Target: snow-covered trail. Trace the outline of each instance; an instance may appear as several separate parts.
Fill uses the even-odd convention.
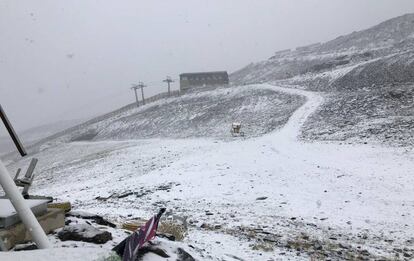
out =
[[[412,200],[414,193],[410,184],[414,184],[414,155],[401,149],[369,145],[340,145],[336,143],[306,143],[297,139],[301,127],[309,115],[313,113],[324,100],[315,93],[299,90],[265,85],[258,88],[267,88],[307,96],[307,102],[293,114],[286,125],[279,130],[258,138],[228,143],[211,144],[198,141],[200,150],[173,164],[168,168],[156,174],[183,185],[179,192],[166,195],[163,199],[168,200],[171,196],[181,198],[178,206],[197,214],[196,220],[213,223],[223,223],[222,218],[231,220],[229,226],[254,224],[265,225],[278,231],[277,223],[284,217],[316,224],[324,228],[333,227],[341,231],[358,233],[362,231],[391,238],[396,241],[410,238],[414,230],[411,223],[414,213]],[[204,217],[203,211],[215,209],[221,217]],[[268,197],[263,201],[256,201],[257,197]],[[237,213],[236,218],[229,218],[233,213]],[[150,182],[151,176],[146,176],[145,180]]]
[[[345,235],[348,241],[357,242],[356,234],[381,235],[384,240],[390,238],[398,244],[411,238],[414,231],[412,224],[414,213],[414,175],[414,154],[401,149],[370,145],[340,145],[336,143],[306,143],[297,139],[301,127],[309,115],[313,113],[323,101],[322,97],[315,93],[263,84],[251,88],[264,88],[307,96],[307,102],[294,113],[284,127],[264,136],[245,140],[236,138],[231,142],[206,139],[152,139],[117,142],[70,143],[39,156],[41,163],[53,176],[40,178],[33,193],[52,195],[60,199],[72,201],[77,208],[104,215],[114,220],[122,221],[129,218],[147,216],[158,206],[165,205],[177,215],[189,217],[195,227],[199,227],[202,223],[219,224],[226,229],[241,226],[255,228],[265,228],[269,231],[287,235],[292,231],[309,233],[314,237],[328,237],[320,231]],[[227,261],[226,254],[239,253],[238,256],[247,260],[261,260],[266,254],[252,250],[248,242],[242,240],[234,242],[234,238],[218,234],[208,234],[198,229],[189,232],[188,241]],[[143,196],[97,201],[95,197],[128,192],[146,192]],[[377,241],[369,236],[364,245],[378,245]],[[302,224],[314,224],[318,229],[305,228]],[[167,190],[157,188],[170,184]],[[269,253],[269,257],[274,257],[276,253]],[[257,200],[261,196],[265,200]],[[68,163],[68,157],[73,159]]]
[[[259,138],[255,142],[261,143],[262,147],[271,145],[270,149],[275,153],[268,154],[270,158],[274,156],[274,164],[279,166],[279,175],[286,175],[285,187],[291,187],[290,191],[299,193],[290,198],[292,207],[291,215],[300,214],[307,217],[316,216],[332,220],[331,225],[352,224],[349,228],[369,228],[377,232],[386,230],[395,234],[399,232],[405,234],[407,229],[413,229],[407,225],[414,215],[412,198],[414,195],[413,191],[414,177],[409,173],[414,173],[414,154],[404,149],[383,147],[384,146],[355,144],[349,145],[340,145],[336,143],[326,143],[320,142],[308,143],[298,140],[301,129],[306,120],[323,102],[323,98],[314,92],[275,86],[268,86],[272,89],[298,95],[306,96],[307,102],[292,115],[287,124],[279,130]]]
[[[262,88],[265,86],[270,89],[277,91],[284,92],[295,95],[305,96],[307,99],[306,103],[296,110],[290,118],[288,122],[279,130],[269,135],[272,135],[279,140],[286,140],[290,142],[298,142],[297,137],[299,136],[301,128],[304,124],[308,117],[321,105],[323,101],[323,97],[316,93],[299,89],[288,88],[284,87],[269,85],[265,85],[260,87]]]

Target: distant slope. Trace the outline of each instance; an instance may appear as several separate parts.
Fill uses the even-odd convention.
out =
[[[28,129],[18,133],[20,139],[24,145],[24,146],[28,146],[33,144],[42,139],[48,137],[52,135],[75,125],[79,124],[83,120],[69,120],[67,121],[61,121],[49,124],[47,124]],[[0,139],[0,155],[11,151],[15,149],[15,148],[9,136],[2,136]]]
[[[119,140],[149,138],[184,138],[193,137],[226,138],[230,137],[230,127],[233,122],[241,122],[247,137],[254,137],[267,133],[284,124],[295,109],[305,100],[301,97],[293,96],[265,89],[246,87],[234,87],[232,88],[222,88],[211,91],[196,92],[176,98],[166,99],[141,107],[115,114],[108,118],[62,136],[57,140],[64,141]]]
[[[385,59],[384,63],[391,62],[399,58],[405,59],[405,53],[412,57],[414,42],[414,14],[408,14],[390,20],[366,30],[339,37],[336,39],[325,43],[302,47],[292,51],[279,52],[267,60],[249,65],[230,75],[232,81],[239,84],[247,83],[264,82],[288,79],[301,75],[310,74],[317,74],[330,71],[341,68],[346,68],[360,64],[362,65],[369,61],[375,61]],[[412,60],[401,62],[402,66],[412,69]],[[414,81],[414,79],[411,75],[403,80]],[[399,70],[393,70],[387,73],[391,75]],[[395,55],[392,61],[388,61],[389,57]],[[399,78],[396,74],[394,78]]]
[[[372,49],[391,48],[401,42],[414,37],[414,14],[407,14],[402,16],[391,19],[377,25],[366,30],[355,32],[345,36],[339,37],[331,41],[325,43],[316,48],[319,51],[325,52],[330,51],[343,51],[353,49],[355,50]]]
[[[193,92],[177,97],[162,99],[138,108],[133,104],[129,105],[76,126],[51,136],[38,142],[28,149],[32,153],[63,143],[81,141],[124,140],[150,138],[191,138],[198,137],[222,139],[231,139],[230,129],[232,122],[241,122],[242,129],[245,133],[245,138],[256,137],[271,132],[286,123],[292,113],[305,102],[305,97],[292,95],[276,91],[263,86],[236,86],[234,87],[220,88]]]
[[[304,138],[313,139],[379,141],[394,145],[409,146],[414,145],[414,99],[413,95],[414,85],[414,14],[407,14],[384,22],[371,28],[339,37],[329,42],[302,47],[292,51],[284,51],[278,52],[268,60],[248,65],[230,75],[232,82],[238,84],[249,84],[259,82],[271,82],[276,84],[289,85],[315,91],[320,91],[328,93],[325,105],[311,118],[304,130]],[[365,124],[370,124],[373,126],[361,128]]]

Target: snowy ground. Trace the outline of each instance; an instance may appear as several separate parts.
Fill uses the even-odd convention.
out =
[[[321,142],[307,143],[296,140],[307,117],[322,103],[322,98],[315,93],[266,85],[261,87],[307,96],[307,102],[293,114],[283,128],[263,136],[249,139],[235,138],[232,142],[212,139],[153,139],[121,141],[74,142],[45,150],[38,154],[41,173],[36,179],[34,194],[52,195],[60,200],[70,200],[76,209],[100,214],[115,222],[121,222],[140,217],[148,217],[157,211],[158,207],[165,206],[177,216],[187,217],[190,225],[184,244],[191,245],[196,256],[203,260],[306,260],[310,257],[339,259],[363,257],[367,258],[392,257],[403,258],[413,254],[414,242],[412,221],[414,217],[414,154],[412,149],[392,148],[374,145],[341,145]],[[124,198],[112,197],[105,201],[95,198],[123,194],[129,192],[136,193]],[[9,166],[13,171],[19,165],[28,164],[27,160]]]
[[[0,253],[0,257],[2,261],[28,261],[26,260],[34,261],[57,260],[62,261],[85,260],[96,260],[103,259],[104,256],[106,256],[106,250],[97,248],[55,248],[50,250],[46,250],[26,251],[18,252]]]

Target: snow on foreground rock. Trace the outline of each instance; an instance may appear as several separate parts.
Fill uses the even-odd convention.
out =
[[[202,260],[274,260],[278,258],[296,260],[313,258],[352,259],[410,258],[413,254],[414,245],[412,220],[413,214],[414,154],[409,150],[367,145],[340,145],[333,143],[302,143],[296,138],[308,116],[321,104],[322,99],[314,93],[266,85],[262,87],[307,96],[307,102],[291,116],[288,122],[282,129],[260,137],[245,140],[237,138],[230,142],[220,140],[198,139],[156,139],[116,142],[112,141],[71,143],[47,150],[37,155],[42,165],[33,193],[52,195],[61,200],[70,200],[77,209],[102,215],[114,222],[121,222],[149,216],[162,206],[166,206],[173,216],[187,217],[188,233],[182,244],[190,245]]]
[[[47,261],[51,260],[62,261],[69,261],[82,260],[89,261],[103,259],[109,255],[108,250],[104,249],[96,248],[52,248],[54,249],[40,250],[29,251],[15,252],[5,252],[7,253],[0,252],[0,260],[3,261]]]
[[[65,247],[63,248],[57,248],[37,250],[14,252],[0,252],[0,260],[3,261],[80,261],[121,261],[121,258],[107,248],[87,247],[81,247],[71,248]],[[138,261],[166,261],[170,260],[187,261],[194,261],[194,258],[181,248],[178,247],[172,243],[168,243],[165,241],[155,241],[154,246],[145,246],[141,251],[142,253],[138,254]]]

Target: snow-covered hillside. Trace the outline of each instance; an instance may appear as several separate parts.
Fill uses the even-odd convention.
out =
[[[349,140],[367,142],[384,142],[390,145],[407,146],[414,144],[414,104],[413,100],[414,72],[414,14],[409,14],[389,20],[366,30],[339,37],[329,42],[277,53],[268,60],[249,65],[231,75],[232,81],[239,84],[266,82],[327,93],[326,98],[327,107],[318,111],[316,115],[311,118],[304,136],[311,139],[334,140]],[[359,128],[365,122],[383,122],[387,124],[375,124],[367,128]],[[388,125],[391,133],[397,137],[390,138],[383,134]],[[397,98],[393,93],[399,93]],[[357,124],[347,124],[353,121]],[[344,103],[344,107],[338,106]]]
[[[307,102],[296,111],[282,128],[257,137],[228,141],[220,139],[191,138],[183,139],[147,139],[116,141],[69,142],[47,148],[34,155],[40,159],[33,193],[51,195],[60,200],[71,200],[75,209],[99,214],[117,223],[151,215],[160,207],[167,206],[171,215],[187,218],[189,225],[187,235],[181,245],[191,250],[191,254],[200,260],[302,260],[331,258],[335,260],[376,259],[388,260],[414,256],[414,241],[411,221],[414,214],[412,202],[413,192],[409,184],[413,184],[414,159],[413,154],[401,148],[392,148],[370,145],[343,145],[323,143],[303,143],[297,139],[303,125],[311,114],[323,103],[323,97],[316,93],[267,85],[245,86],[245,88],[283,92],[287,95],[300,95],[307,98]],[[29,159],[24,159],[8,166],[13,171],[20,166],[28,164]],[[103,247],[109,248],[117,242],[110,242]],[[85,243],[84,247],[97,247]]]
[[[414,148],[414,85],[402,86],[402,85],[397,88],[379,88],[368,92],[363,90],[359,91],[342,92],[341,95],[333,94],[326,94],[326,102],[309,119],[302,130],[302,138],[309,140],[328,140],[346,142],[371,143],[382,143],[407,147],[408,148]]]
[[[117,116],[87,127],[70,139],[73,140],[83,140],[86,135],[86,140],[119,140],[143,138],[184,138],[193,137],[230,138],[230,127],[233,122],[241,122],[247,137],[256,137],[272,131],[281,126],[287,121],[289,117],[304,101],[303,97],[287,95],[267,88],[235,87],[233,88],[220,88],[213,91],[197,92],[185,95],[181,97],[159,101],[142,108],[138,108]]]
[[[128,105],[118,110],[99,117],[46,138],[28,147],[28,151],[32,153],[63,142],[80,141],[123,140],[146,138],[177,138],[200,137],[219,139],[231,139],[230,130],[232,122],[240,122],[246,138],[256,137],[272,131],[282,126],[294,111],[303,104],[305,99],[300,96],[278,92],[263,86],[254,87],[242,86],[237,86],[189,93],[182,96],[163,99],[137,108],[133,105]]]
[[[268,60],[250,65],[232,75],[233,83],[231,87],[199,91],[154,102],[138,108],[132,104],[46,138],[29,147],[30,156],[22,159],[9,155],[5,158],[11,173],[28,165],[31,156],[39,159],[31,194],[52,196],[59,201],[70,201],[74,209],[100,215],[119,226],[124,223],[149,217],[163,207],[168,209],[162,222],[172,219],[182,220],[187,226],[184,238],[173,244],[187,250],[195,259],[229,261],[244,260],[414,260],[414,189],[414,76],[413,35],[414,14],[409,14],[383,23],[373,28],[341,37],[329,42],[277,53]],[[55,234],[48,236],[56,247],[82,247],[83,259],[91,260],[105,254],[125,236],[125,231],[119,228],[103,227],[116,236],[102,245],[69,241],[61,242]],[[233,137],[230,133],[230,124],[241,121],[245,137]],[[54,250],[34,252],[32,257],[41,260],[50,253],[50,260],[57,259]],[[13,253],[0,254],[0,260],[9,260]],[[152,255],[143,261],[165,260]],[[29,254],[19,253],[13,257],[27,258]],[[76,258],[80,254],[63,251]]]

